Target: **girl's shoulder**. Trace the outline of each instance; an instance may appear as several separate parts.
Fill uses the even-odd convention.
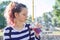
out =
[[[3,29],[3,33],[9,33],[11,31],[9,30],[13,30],[13,28],[9,26],[7,26]]]
[[[14,29],[10,26],[7,26],[3,29],[6,30],[11,30]]]
[[[25,27],[29,27],[31,25],[29,24],[25,24]]]

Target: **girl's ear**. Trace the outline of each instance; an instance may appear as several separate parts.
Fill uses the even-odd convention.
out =
[[[15,18],[17,18],[18,17],[18,13],[14,13]]]

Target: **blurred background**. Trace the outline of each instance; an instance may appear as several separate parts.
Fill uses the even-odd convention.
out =
[[[3,40],[3,37],[2,36],[3,36],[3,29],[4,29],[4,27],[6,27],[6,22],[5,19],[3,15],[4,14],[4,11],[7,5],[12,1],[14,1],[25,4],[28,7],[28,20],[26,21],[27,23],[32,23],[32,21],[33,20],[32,17],[34,18],[34,22],[36,22],[36,21],[38,22],[44,27],[42,27],[42,32],[40,34],[41,35],[41,40],[60,40],[59,36],[60,37],[60,0],[34,0],[34,3],[32,3],[33,0],[0,0],[0,40]],[[32,4],[35,6],[32,6]],[[34,15],[33,17],[32,15]],[[43,38],[44,36],[45,38]],[[35,13],[33,14],[33,13]],[[34,12],[33,12],[34,11]]]

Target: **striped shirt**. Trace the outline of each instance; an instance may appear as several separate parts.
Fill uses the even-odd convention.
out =
[[[31,35],[32,40],[37,40],[39,39],[35,37],[34,32],[31,28],[31,34],[29,35],[29,31],[28,27],[24,27],[23,29],[19,31],[10,26],[8,28],[7,26],[4,30],[4,40],[29,40],[29,37]],[[11,33],[10,31],[11,29]],[[11,39],[10,37],[11,35]]]

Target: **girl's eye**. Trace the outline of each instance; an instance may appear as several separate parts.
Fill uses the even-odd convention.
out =
[[[25,14],[23,14],[23,16],[28,16]]]

